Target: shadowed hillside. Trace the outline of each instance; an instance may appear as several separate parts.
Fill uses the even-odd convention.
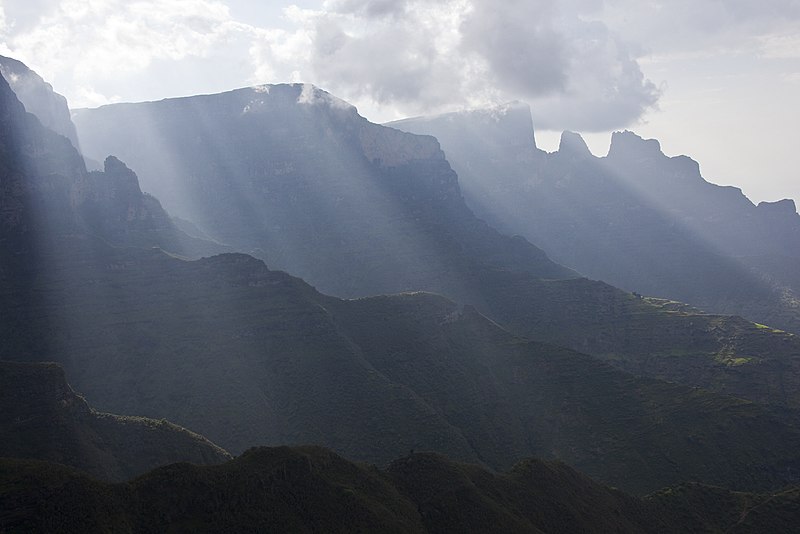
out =
[[[181,461],[203,464],[219,463],[231,458],[228,454],[200,436],[163,420],[158,421],[139,417],[126,417],[97,412],[88,406],[85,400],[74,393],[67,383],[62,369],[54,364],[30,364],[0,361],[0,456],[46,460],[76,467],[102,479],[111,480],[124,480],[159,466]]]
[[[387,470],[351,463],[328,451],[312,447],[295,448],[253,449],[222,466],[198,467],[180,464],[158,469],[125,484],[112,485],[99,483],[77,472],[40,462],[0,460],[0,501],[13,507],[0,514],[0,527],[5,532],[150,532],[181,531],[204,532],[399,532],[598,533],[769,532],[777,534],[791,533],[799,518],[796,490],[774,495],[738,494],[711,487],[692,485],[665,490],[641,500],[603,486],[559,463],[526,460],[504,474],[495,474],[475,466],[458,464],[434,454],[413,454],[394,461]]]
[[[224,255],[192,262],[175,259],[158,250],[115,249],[88,241],[66,240],[70,256],[47,258],[45,270],[30,273],[39,302],[9,307],[0,318],[3,338],[12,341],[1,348],[0,358],[47,355],[62,361],[73,384],[95,405],[109,411],[168,419],[197,431],[236,453],[254,444],[320,443],[355,459],[383,464],[411,449],[436,450],[455,458],[505,468],[526,455],[558,458],[607,483],[641,493],[689,479],[747,489],[767,489],[793,482],[800,463],[800,434],[788,416],[773,413],[753,403],[647,379],[638,379],[585,355],[515,337],[474,310],[426,293],[345,301],[321,295],[301,280],[268,269],[259,261],[244,255]],[[6,303],[23,302],[13,290],[1,295]]]

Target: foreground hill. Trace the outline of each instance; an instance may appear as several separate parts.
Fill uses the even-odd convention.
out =
[[[104,480],[124,480],[160,466],[180,461],[202,464],[220,463],[230,458],[228,454],[200,436],[163,420],[158,421],[139,417],[125,417],[98,412],[89,407],[85,400],[74,393],[66,382],[62,368],[54,364],[30,364],[0,361],[0,451],[0,457],[32,458],[73,466]]]
[[[5,532],[155,532],[178,531],[207,532],[442,532],[585,533],[772,532],[778,534],[791,532],[799,520],[796,490],[776,495],[737,494],[716,488],[693,485],[663,491],[641,500],[601,485],[559,463],[525,460],[503,475],[492,473],[476,466],[454,463],[434,454],[412,454],[393,462],[386,470],[352,463],[322,448],[255,448],[222,466],[201,467],[179,464],[156,470],[125,484],[109,485],[95,481],[78,472],[41,462],[0,460],[0,528]]]
[[[404,120],[390,124],[404,131],[437,136],[458,175],[467,202],[476,213],[503,232],[522,235],[545,249],[554,259],[585,274],[632,291],[687,302],[711,312],[740,315],[771,326],[800,333],[800,285],[796,273],[800,271],[800,217],[792,200],[754,205],[737,188],[717,186],[702,179],[698,164],[686,156],[666,157],[655,140],[644,140],[630,132],[615,132],[607,158],[594,157],[578,134],[564,132],[558,152],[548,154],[536,148],[529,108],[520,104],[500,108]]]

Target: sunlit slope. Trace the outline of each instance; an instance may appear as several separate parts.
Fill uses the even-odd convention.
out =
[[[181,464],[156,470],[125,484],[111,485],[97,482],[80,473],[41,462],[0,460],[0,501],[15,505],[15,514],[0,514],[0,527],[5,532],[98,532],[232,531],[241,532],[415,532],[602,533],[791,533],[800,519],[796,489],[773,495],[734,493],[714,487],[695,485],[670,488],[641,500],[602,485],[559,463],[527,460],[505,473],[493,473],[475,466],[456,463],[434,454],[414,454],[397,459],[385,470],[349,462],[323,448],[255,448],[221,466],[197,467]]]
[[[226,250],[217,244],[191,237],[176,228],[157,200],[141,191],[136,175],[116,158],[106,158],[104,171],[87,172],[81,156],[68,139],[44,127],[36,117],[26,111],[4,79],[0,78],[0,242],[1,276],[20,260],[20,254],[45,254],[62,235],[93,235],[112,243],[146,247],[159,246],[190,257]]]
[[[790,417],[777,415],[754,403],[648,379],[636,378],[585,355],[513,336],[472,309],[426,293],[345,301],[323,296],[300,280],[268,269],[259,261],[244,255],[224,255],[192,262],[175,259],[161,252],[109,248],[73,240],[63,258],[48,258],[45,271],[31,273],[36,301],[3,310],[1,358],[59,359],[75,387],[102,410],[168,419],[201,433],[234,453],[253,445],[319,443],[355,459],[382,464],[409,450],[436,450],[455,458],[503,468],[528,455],[557,458],[609,484],[641,493],[686,480],[695,480],[747,489],[779,487],[792,482],[800,464],[800,434]],[[4,289],[3,302],[19,302],[13,289]]]
[[[240,251],[251,253],[265,260],[269,266],[303,278],[323,292],[343,296],[358,296],[426,289],[459,296],[470,293],[473,275],[487,265],[529,272],[544,278],[574,277],[575,273],[551,262],[539,249],[520,238],[505,237],[478,220],[464,204],[456,177],[434,138],[407,134],[367,122],[352,106],[308,84],[258,86],[221,94],[174,99],[148,103],[112,105],[93,110],[78,110],[74,116],[86,153],[94,158],[115,154],[137,171],[144,189],[154,193],[170,213],[194,221],[203,231]]]
[[[366,122],[352,107],[313,87],[296,85],[252,88],[222,94],[81,110],[75,116],[85,149],[95,158],[116,152],[132,164],[147,187],[165,194],[164,204],[181,210],[214,236],[266,259],[269,267],[287,269],[325,292],[349,296],[426,289],[472,305],[516,333],[608,358],[626,369],[781,405],[798,406],[800,342],[738,319],[678,314],[603,283],[579,279],[541,281],[570,275],[521,238],[505,238],[476,219],[463,202],[458,182],[433,138],[406,134]],[[479,159],[495,148],[512,147],[523,170],[545,156],[535,150],[529,112],[516,109],[501,122],[484,121],[477,130],[464,127],[472,174],[509,162]],[[726,288],[736,281],[730,302],[752,297],[764,289],[742,268],[717,269],[720,263],[708,259],[707,269],[684,276],[693,286]],[[553,239],[573,247],[578,238],[591,241],[593,234],[582,236],[574,229],[584,224],[578,204],[562,215],[569,219],[553,231]],[[531,193],[517,194],[506,178],[491,174],[492,186],[518,198],[517,211],[534,219],[540,213],[522,209]],[[611,248],[604,250],[600,239],[591,252],[598,262],[622,260],[631,256]],[[710,253],[691,251],[692,265],[706,261]],[[555,202],[544,210],[549,214],[563,206]],[[572,166],[565,150],[562,159]]]
[[[748,402],[633,377],[580,354],[516,338],[470,308],[463,308],[443,298],[420,295],[345,301],[324,297],[300,280],[266,268],[264,264],[246,255],[225,255],[194,262],[181,261],[158,250],[116,249],[75,227],[51,228],[52,246],[35,254],[13,254],[13,268],[2,271],[2,358],[55,359],[63,363],[73,384],[102,410],[170,418],[238,452],[254,444],[320,443],[353,457],[383,463],[411,449],[434,449],[455,457],[502,467],[530,454],[560,458],[607,482],[641,492],[691,478],[752,489],[791,483],[798,434],[793,425]],[[628,294],[588,280],[542,282],[538,273],[510,270],[515,264],[556,267],[523,241],[500,239],[496,249],[490,240],[456,255],[453,264],[465,269],[435,273],[439,283],[455,272],[479,306],[510,323],[541,306],[561,322],[549,329],[554,333],[570,332],[577,321],[606,316],[603,306]],[[463,234],[458,224],[451,235],[496,235],[478,223]],[[579,319],[571,316],[575,304],[589,303]],[[657,321],[661,309],[639,302]],[[124,175],[130,173],[114,160],[108,161]],[[595,302],[588,299],[598,288],[603,290]],[[519,256],[500,254],[521,247]],[[526,299],[526,291],[541,295]]]
[[[109,480],[125,480],[159,466],[181,461],[203,464],[220,463],[230,458],[228,454],[200,436],[162,420],[158,421],[139,417],[126,417],[97,412],[89,406],[83,398],[75,394],[66,381],[63,370],[55,364],[32,364],[0,361],[0,457],[30,458],[60,463],[79,468],[99,478]]]
[[[536,148],[529,108],[520,104],[501,108],[403,120],[390,125],[405,131],[436,136],[457,173],[467,204],[483,219],[503,232],[522,235],[543,248],[553,259],[586,275],[632,291],[687,302],[711,312],[740,315],[779,328],[800,332],[800,284],[796,273],[800,271],[800,217],[792,200],[754,205],[736,188],[713,185],[702,178],[698,164],[686,156],[666,157],[655,140],[644,140],[630,132],[614,133],[608,157],[594,157],[578,134],[564,132],[558,152],[548,154]]]
[[[35,115],[45,127],[67,138],[74,147],[78,148],[77,131],[71,120],[67,101],[65,97],[55,92],[50,84],[46,82],[37,74],[20,61],[0,55],[0,74],[10,84],[18,99],[24,104],[26,111]]]

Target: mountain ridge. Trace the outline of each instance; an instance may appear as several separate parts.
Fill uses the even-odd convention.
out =
[[[103,480],[120,481],[139,475],[156,467],[178,461],[188,461],[200,464],[218,463],[230,459],[230,454],[200,436],[163,420],[159,421],[138,417],[124,417],[95,411],[68,386],[62,367],[56,364],[22,363],[3,360],[0,364],[0,425],[3,437],[0,447],[0,456],[44,460],[69,465],[83,470]]]

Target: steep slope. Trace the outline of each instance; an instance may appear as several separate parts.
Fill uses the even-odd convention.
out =
[[[125,484],[112,485],[99,483],[79,473],[41,462],[0,460],[0,528],[5,532],[162,532],[171,531],[214,532],[407,532],[590,533],[769,532],[780,534],[792,532],[800,519],[796,489],[775,495],[737,494],[711,487],[692,485],[669,489],[640,500],[601,485],[561,464],[527,459],[506,473],[496,474],[471,465],[457,464],[433,454],[413,454],[397,460],[385,471],[349,462],[321,448],[255,448],[223,466],[197,467],[180,464],[159,469]]]
[[[199,432],[236,454],[254,443],[269,445],[319,443],[354,459],[383,464],[411,449],[440,451],[454,458],[504,468],[529,455],[560,459],[607,483],[641,494],[689,479],[744,489],[769,489],[792,483],[800,463],[800,433],[791,415],[774,413],[754,403],[629,375],[587,356],[515,337],[473,310],[437,296],[417,294],[346,301],[324,296],[300,280],[266,268],[263,263],[245,255],[224,255],[196,261],[182,261],[157,250],[118,249],[72,238],[63,256],[46,258],[41,269],[29,273],[32,283],[21,296],[15,288],[4,288],[0,313],[0,358],[56,359],[64,364],[71,381],[95,405],[109,411],[169,419]]]
[[[467,295],[472,275],[485,265],[521,270],[546,278],[572,277],[574,273],[549,261],[541,251],[523,240],[502,236],[474,217],[463,202],[457,180],[434,139],[406,134],[370,123],[358,115],[355,108],[310,85],[265,85],[219,94],[75,111],[75,118],[86,154],[99,160],[113,153],[136,168],[145,189],[153,192],[172,213],[195,222],[206,233],[245,252],[251,252],[273,267],[300,276],[322,291],[345,297],[427,289]]]
[[[27,112],[4,79],[0,79],[0,244],[0,254],[6,266],[18,263],[20,253],[45,253],[62,234],[92,234],[119,245],[144,246],[159,246],[176,253],[192,256],[223,251],[224,246],[189,236],[175,227],[157,200],[141,192],[136,175],[114,157],[106,159],[104,172],[87,172],[81,156],[66,138],[44,127],[35,116]]]
[[[11,88],[29,113],[35,115],[44,126],[58,134],[66,137],[75,148],[79,148],[77,133],[74,125],[71,120],[66,98],[55,92],[50,84],[46,82],[37,74],[20,61],[0,55],[0,75],[10,84]]]
[[[756,321],[800,333],[800,288],[795,273],[800,256],[800,219],[791,200],[753,205],[737,188],[716,186],[703,180],[697,163],[685,157],[667,158],[655,140],[645,141],[630,132],[614,133],[608,158],[594,158],[579,135],[565,131],[557,153],[547,154],[536,148],[528,107],[515,105],[495,109],[399,121],[391,124],[401,130],[437,136],[460,179],[467,203],[483,218],[504,232],[521,234],[541,246],[558,261],[590,276],[633,291],[687,302],[712,312],[741,315]]]
[[[639,299],[605,284],[581,279],[542,281],[566,275],[522,239],[502,237],[478,221],[464,205],[457,180],[432,138],[409,135],[368,123],[346,104],[310,86],[264,86],[221,94],[140,104],[114,105],[75,114],[86,149],[96,158],[113,151],[136,163],[146,185],[160,190],[185,215],[196,218],[203,230],[265,259],[271,267],[288,269],[325,292],[348,296],[415,290],[433,291],[472,305],[520,335],[550,342],[606,358],[631,371],[781,405],[798,407],[800,342],[775,332],[730,318],[674,313],[657,303]],[[474,120],[471,131],[460,121],[451,128],[472,132],[462,154],[469,154],[467,179],[488,171],[507,156],[523,171],[550,158],[535,148],[529,110],[518,105],[498,114],[484,114]],[[731,267],[718,256],[691,250],[687,266],[706,262],[706,275],[685,277],[697,287],[729,288],[734,279],[736,290],[725,295],[733,303],[767,296],[764,302],[774,305],[773,292],[755,283],[745,269]],[[581,161],[594,161],[580,138],[566,136],[564,154],[584,151]],[[528,174],[510,176],[506,192],[525,202],[528,196],[515,193],[515,176],[522,185]],[[593,257],[617,259],[624,255],[591,248]],[[576,235],[558,230],[561,242],[572,243]],[[580,225],[582,204],[569,212]],[[793,308],[776,304],[774,310],[783,310],[790,320]],[[689,358],[664,357],[687,354]]]
[[[245,255],[226,255],[194,262],[180,261],[161,252],[112,248],[74,226],[55,232],[57,248],[48,249],[3,280],[2,336],[7,340],[0,358],[58,359],[87,398],[104,409],[168,418],[196,429],[237,452],[254,443],[322,443],[353,457],[383,463],[409,448],[437,449],[458,458],[505,467],[528,453],[562,458],[609,482],[641,492],[690,478],[745,488],[773,487],[793,481],[798,436],[795,426],[750,403],[629,376],[583,355],[518,339],[472,310],[463,313],[447,299],[419,296],[348,302],[321,296],[309,286]],[[354,135],[341,137],[323,129],[322,146],[332,150],[359,150],[384,184],[347,190],[351,196],[365,189],[388,206],[390,198],[411,211],[396,225],[407,231],[417,223],[442,245],[436,248],[452,270],[403,270],[392,264],[372,278],[375,284],[404,284],[410,279],[472,297],[510,322],[543,302],[555,311],[567,309],[562,301],[533,298],[523,306],[502,291],[567,294],[557,283],[540,280],[549,271],[564,272],[525,241],[501,238],[471,215],[460,200],[455,180],[437,148],[429,159],[414,160],[432,141],[369,125],[352,111],[314,91],[310,93],[323,102],[308,102],[301,87],[270,88],[277,101],[274,112],[305,120],[293,124],[300,133],[318,132],[318,125],[342,128]],[[597,287],[609,289],[587,306],[603,305],[624,293],[584,280],[562,282],[587,298]],[[364,274],[363,256],[351,257],[322,242],[332,229],[319,226],[321,252]],[[298,144],[286,147],[292,165],[310,161],[334,181],[343,175],[330,172],[331,154],[324,169]],[[308,175],[296,174],[273,203],[309,198],[293,189]],[[422,369],[441,369],[441,374],[410,372],[391,356],[397,352]],[[360,219],[337,207],[329,221],[355,226]],[[114,197],[86,188],[109,209],[100,213],[119,214]],[[106,172],[119,174],[121,187],[130,182],[128,171],[111,158]],[[385,230],[389,224],[379,212],[368,230]],[[275,209],[280,216],[301,225],[303,217]],[[387,280],[388,272],[411,273],[408,280]],[[400,248],[388,257],[396,262],[404,241],[385,241]],[[638,305],[659,317],[662,310],[643,302]],[[384,325],[368,324],[375,317],[384,317]],[[557,334],[573,321],[561,319]],[[437,172],[416,172],[430,164]],[[583,319],[597,315],[584,309]],[[74,216],[87,225],[84,213]],[[327,196],[317,207],[329,206]]]
[[[7,457],[40,459],[73,466],[104,480],[125,480],[159,466],[181,461],[203,464],[220,463],[230,458],[228,454],[200,436],[165,421],[158,421],[137,417],[124,417],[97,412],[90,407],[83,398],[76,395],[66,382],[62,368],[54,364],[31,364],[0,361],[0,433],[4,437],[0,442],[0,456]]]

